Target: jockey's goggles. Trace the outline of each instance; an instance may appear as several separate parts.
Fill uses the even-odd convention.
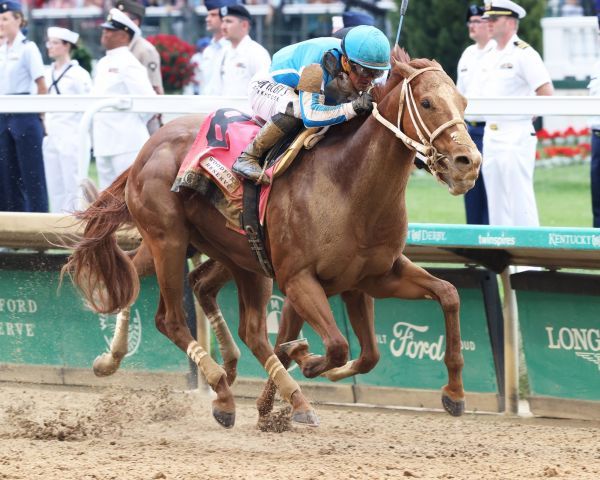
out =
[[[350,60],[348,60],[351,70],[356,73],[359,77],[373,79],[380,78],[384,74],[385,70],[370,69],[363,66]]]

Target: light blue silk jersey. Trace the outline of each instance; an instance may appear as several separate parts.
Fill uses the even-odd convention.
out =
[[[332,52],[339,64],[341,56],[341,40],[328,37],[312,39],[285,47],[274,54],[270,70],[273,80],[286,85],[295,89],[298,85],[303,69],[312,64],[320,64],[323,71],[323,88],[333,79],[323,67],[322,61],[325,53]],[[328,105],[324,94],[299,91],[301,117],[306,127],[318,127],[331,125],[344,122],[352,118],[356,115],[350,103],[346,103],[338,105]]]

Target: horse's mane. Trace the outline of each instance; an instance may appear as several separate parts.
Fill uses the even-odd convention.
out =
[[[388,78],[385,84],[375,86],[371,92],[375,101],[379,102],[394,88],[405,78],[399,66],[401,64],[407,64],[416,69],[420,69],[433,66],[438,67],[440,66],[437,61],[424,58],[410,59],[409,55],[403,50],[395,46],[391,59],[392,67],[389,73]]]

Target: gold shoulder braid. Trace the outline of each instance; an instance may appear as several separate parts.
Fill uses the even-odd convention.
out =
[[[525,49],[531,46],[527,43],[521,40],[519,40],[514,42],[514,45],[521,49]]]

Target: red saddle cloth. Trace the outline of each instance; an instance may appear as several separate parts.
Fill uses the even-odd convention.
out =
[[[225,197],[225,201],[216,202],[215,207],[226,217],[228,227],[243,233],[240,223],[240,215],[242,208],[243,186],[241,178],[234,174],[231,169],[235,161],[248,144],[254,139],[260,128],[248,115],[233,109],[219,109],[208,116],[204,121],[190,150],[184,159],[171,190],[178,193],[180,187],[188,187],[201,192],[205,191],[206,186],[205,179],[210,179],[217,185]],[[263,222],[268,197],[271,185],[262,187],[260,196],[259,215],[261,223]],[[265,172],[270,175],[274,165]]]

